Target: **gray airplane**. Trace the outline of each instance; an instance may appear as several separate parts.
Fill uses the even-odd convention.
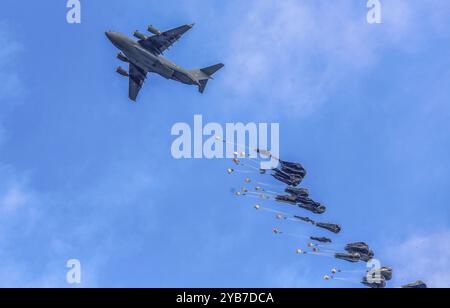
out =
[[[129,78],[129,97],[132,101],[136,101],[139,92],[143,85],[148,73],[156,73],[167,79],[174,80],[189,85],[194,85],[198,86],[199,92],[203,93],[209,80],[212,79],[212,75],[225,66],[222,63],[201,69],[187,70],[177,65],[163,57],[163,53],[167,50],[188,31],[193,28],[194,24],[182,26],[165,32],[162,32],[152,26],[148,26],[148,31],[154,35],[149,37],[137,31],[133,35],[140,40],[136,41],[120,33],[110,31],[105,33],[109,40],[121,51],[118,55],[118,59],[129,64],[129,70],[127,71],[121,67],[116,68],[117,73]]]

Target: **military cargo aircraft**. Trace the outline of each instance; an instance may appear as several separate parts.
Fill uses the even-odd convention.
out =
[[[200,69],[188,70],[181,67],[163,57],[163,53],[171,47],[176,42],[188,31],[193,28],[194,24],[186,25],[164,32],[162,32],[152,26],[148,26],[148,31],[154,35],[147,36],[137,31],[132,35],[140,40],[136,41],[120,33],[109,31],[105,33],[108,39],[121,51],[118,55],[118,59],[129,64],[129,69],[126,70],[121,67],[117,68],[117,73],[129,78],[129,97],[132,101],[136,101],[138,95],[146,79],[148,73],[155,73],[167,79],[174,80],[185,84],[198,86],[199,92],[203,93],[208,82],[217,71],[224,67],[223,63]]]

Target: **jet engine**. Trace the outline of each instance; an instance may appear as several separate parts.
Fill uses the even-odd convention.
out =
[[[143,40],[149,39],[148,38],[148,37],[138,31],[136,31],[132,34],[137,38]]]
[[[122,68],[123,67],[118,67],[116,70],[117,73],[125,77],[129,77],[129,73]]]
[[[148,32],[149,32],[155,35],[160,35],[162,34],[161,31],[154,27],[155,26],[149,25],[148,28]]]
[[[124,62],[128,63],[129,61],[128,59],[123,53],[119,53],[117,56],[118,59]]]

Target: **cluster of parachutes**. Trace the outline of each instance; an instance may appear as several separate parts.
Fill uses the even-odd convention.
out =
[[[242,153],[234,152],[233,167],[226,170],[228,174],[255,174],[255,177],[266,176],[271,177],[284,185],[256,181],[251,177],[245,177],[244,181],[245,185],[238,190],[233,190],[233,194],[238,197],[245,197],[257,199],[263,201],[274,201],[270,204],[286,204],[310,212],[315,215],[323,215],[327,210],[326,206],[312,199],[308,189],[298,187],[303,181],[307,174],[306,170],[301,164],[288,162],[275,157],[269,151],[255,150],[259,154],[278,160],[279,167],[269,170],[260,169],[260,161],[243,152]],[[381,266],[378,261],[374,259],[375,255],[374,251],[364,242],[351,243],[344,245],[336,245],[331,238],[322,236],[309,236],[287,233],[278,228],[273,228],[273,234],[284,235],[308,241],[305,245],[307,249],[297,249],[297,255],[313,255],[329,257],[342,261],[352,263],[364,263],[368,266],[363,270],[358,271],[352,270],[347,271],[342,269],[334,268],[328,274],[323,277],[325,281],[337,280],[361,284],[370,288],[387,288],[387,282],[393,279],[393,268]],[[276,219],[307,223],[336,235],[340,233],[342,229],[340,225],[327,222],[319,222],[309,217],[287,213],[258,203],[253,206],[257,210],[275,214]],[[428,288],[422,280],[406,285],[401,288]],[[345,277],[345,275],[362,274],[362,279],[356,280],[352,277]],[[337,246],[343,246],[342,250],[332,250]]]

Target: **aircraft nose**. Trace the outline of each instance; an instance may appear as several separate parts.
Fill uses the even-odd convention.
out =
[[[113,33],[110,31],[106,31],[105,34],[108,39],[112,41],[113,39]]]
[[[110,41],[115,44],[120,40],[120,38],[118,34],[118,33],[112,31],[109,31],[105,32],[105,34]]]
[[[112,43],[114,45],[119,48],[120,48],[122,40],[120,35],[116,32],[108,31],[104,33],[107,37]]]

